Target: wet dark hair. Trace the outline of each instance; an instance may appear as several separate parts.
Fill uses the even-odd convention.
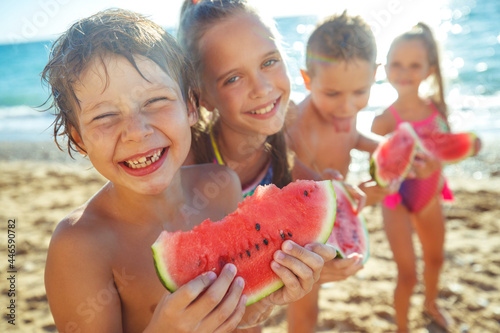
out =
[[[319,23],[309,38],[307,45],[306,58],[306,67],[309,75],[314,77],[315,71],[315,67],[316,63],[342,61],[348,62],[357,59],[365,60],[374,66],[376,62],[377,50],[375,38],[371,29],[367,23],[359,16],[348,16],[346,10],[340,15],[336,15],[328,17]]]
[[[105,65],[104,58],[110,55],[122,56],[128,60],[143,77],[136,64],[134,57],[139,56],[145,57],[156,63],[159,67],[179,84],[185,102],[197,102],[198,91],[193,68],[189,60],[183,53],[174,38],[158,25],[138,13],[120,9],[107,9],[75,23],[56,40],[52,46],[48,62],[42,73],[42,82],[48,85],[50,89],[50,96],[45,104],[49,104],[46,111],[50,110],[54,112],[56,117],[53,124],[54,139],[59,149],[63,150],[58,140],[60,136],[67,137],[67,151],[72,157],[72,151],[83,150],[71,135],[71,129],[75,128],[80,134],[76,111],[80,106],[73,87],[79,83],[80,78],[93,62],[98,59]]]
[[[261,20],[271,31],[276,38],[278,34],[274,22],[262,16],[246,0],[202,0],[195,3],[191,0],[185,0],[181,9],[178,37],[179,42],[191,59],[196,71],[199,86],[203,89],[203,85],[199,76],[203,71],[199,43],[204,34],[209,28],[223,20],[242,13],[253,15]],[[267,137],[265,149],[270,153],[273,172],[272,183],[281,188],[291,182],[291,159],[285,140],[284,127],[279,132]],[[215,157],[211,144],[209,132],[210,125],[218,122],[218,116],[212,117],[205,112],[201,112],[200,120],[196,126],[196,132],[193,138],[192,147],[195,163],[212,163]]]
[[[444,97],[444,85],[440,66],[440,62],[438,46],[431,30],[427,24],[420,22],[408,31],[396,37],[392,43],[388,52],[388,56],[396,45],[401,41],[416,40],[421,40],[427,51],[428,60],[430,66],[435,68],[434,72],[430,77],[431,80],[430,85],[432,93],[429,96],[443,116],[446,118],[448,113]]]

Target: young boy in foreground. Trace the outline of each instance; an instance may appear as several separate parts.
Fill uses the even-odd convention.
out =
[[[304,296],[317,280],[324,262],[334,257],[333,250],[324,245],[312,244],[312,252],[287,241],[274,257],[279,266],[274,270],[286,286],[246,309],[246,296],[241,294],[245,283],[232,264],[226,264],[220,276],[207,272],[189,282],[174,293],[165,290],[156,275],[150,247],[162,230],[188,230],[207,218],[220,219],[236,208],[241,196],[240,184],[236,175],[227,168],[213,164],[181,167],[190,149],[191,127],[197,120],[197,89],[192,68],[173,39],[157,25],[137,14],[121,10],[108,10],[77,22],[56,41],[42,76],[50,84],[56,116],[54,134],[67,136],[69,149],[88,156],[96,170],[108,179],[108,183],[87,202],[64,218],[57,226],[49,247],[45,276],[48,300],[58,331],[64,332],[230,332],[240,325],[254,325],[266,318],[274,304],[287,304]],[[217,197],[213,195],[214,185],[219,189]],[[200,194],[204,203],[200,205]]]
[[[345,12],[341,15],[329,17],[318,26],[309,38],[306,57],[306,70],[301,71],[307,88],[311,93],[295,108],[291,108],[289,116],[288,143],[298,159],[308,167],[321,174],[330,169],[336,170],[346,179],[351,158],[350,153],[351,149],[373,152],[378,144],[378,140],[359,133],[356,128],[356,114],[367,105],[376,71],[376,43],[371,29],[359,16],[350,17]],[[318,313],[318,299],[319,283],[310,294],[291,305],[288,310],[289,332],[314,332]],[[369,205],[381,200],[389,192],[369,182],[358,185],[367,195],[367,204]],[[335,264],[351,265],[344,279],[362,268],[362,258],[353,257]],[[326,266],[319,282],[329,282],[342,279],[342,277],[326,274],[328,270]]]

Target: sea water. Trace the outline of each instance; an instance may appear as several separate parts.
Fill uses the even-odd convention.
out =
[[[446,97],[450,112],[449,120],[454,131],[474,130],[481,136],[487,148],[500,143],[500,26],[497,21],[500,16],[500,2],[496,0],[451,0],[440,9],[440,23],[435,33],[439,38],[442,45],[442,65],[446,86]],[[48,87],[42,85],[40,74],[47,62],[52,41],[18,44],[0,45],[0,141],[43,141],[52,140],[51,124],[55,117],[49,112],[40,112],[47,107]],[[283,39],[288,67],[292,85],[292,100],[299,103],[306,93],[299,70],[304,67],[305,46],[309,35],[318,21],[318,16],[294,16],[275,19]],[[362,131],[369,131],[372,120],[376,113],[387,107],[396,97],[395,90],[386,82],[382,66],[377,75],[377,82],[373,85],[368,107],[358,114],[358,128]],[[484,177],[500,171],[496,164],[500,159],[496,149],[487,149],[483,156],[461,164],[459,171],[470,170],[477,177]],[[351,171],[367,170],[366,156],[353,151],[354,162]],[[174,29],[166,27],[168,31],[175,34]],[[486,164],[478,167],[482,160]]]

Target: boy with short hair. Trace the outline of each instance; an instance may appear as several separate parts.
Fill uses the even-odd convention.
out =
[[[107,10],[77,22],[55,42],[42,77],[51,86],[52,106],[56,112],[54,135],[64,135],[68,140],[67,148],[88,156],[96,170],[110,181],[87,202],[64,218],[57,226],[49,246],[45,276],[47,298],[59,332],[196,332],[231,331],[241,324],[254,325],[267,317],[273,305],[293,301],[303,296],[318,278],[324,261],[334,257],[334,251],[325,245],[312,244],[313,252],[287,241],[275,257],[278,265],[274,271],[285,282],[285,287],[245,309],[246,296],[241,294],[245,283],[232,264],[227,264],[218,277],[212,272],[204,273],[171,294],[163,287],[155,272],[151,246],[162,230],[189,230],[207,218],[217,220],[234,210],[241,199],[241,189],[237,175],[226,167],[211,164],[181,167],[190,149],[192,127],[197,121],[197,88],[193,68],[174,40],[162,28],[138,14],[122,10]],[[219,189],[217,197],[213,195],[214,184]],[[204,198],[204,205],[199,202],[200,193]]]
[[[367,104],[377,68],[376,59],[376,42],[370,27],[358,16],[349,16],[345,12],[339,15],[329,17],[318,25],[308,40],[306,59],[306,70],[301,71],[307,88],[311,93],[299,104],[290,110],[288,122],[288,143],[298,159],[308,167],[325,176],[325,170],[337,170],[345,179],[351,159],[350,153],[352,149],[373,152],[379,141],[358,132],[356,128],[356,116]],[[314,332],[318,313],[319,282],[312,291],[302,299],[290,305],[288,310],[289,332]],[[362,268],[362,258],[355,257],[340,261],[325,264],[320,282],[330,282],[344,279]],[[389,191],[373,185],[373,183],[365,182],[358,186],[367,194],[367,205],[381,200]],[[335,276],[335,265],[350,266],[345,276]]]

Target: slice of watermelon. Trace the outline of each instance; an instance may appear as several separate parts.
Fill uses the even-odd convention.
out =
[[[218,274],[226,263],[234,263],[237,268],[237,275],[243,277],[245,281],[244,294],[248,296],[247,305],[251,304],[268,295],[281,287],[283,283],[271,269],[270,265],[275,251],[281,248],[283,242],[288,238],[302,246],[314,242],[325,243],[332,231],[336,210],[335,193],[331,181],[296,181],[280,190],[275,185],[259,186],[254,193],[239,204],[238,209],[218,222],[206,220],[188,232],[171,232],[163,231],[152,247],[157,273],[164,286],[172,292],[202,273],[212,271]]]
[[[363,263],[365,263],[369,256],[369,242],[368,233],[365,220],[361,213],[357,214],[356,204],[341,182],[333,180],[332,182],[334,187],[337,200],[337,212],[335,222],[332,233],[327,242],[335,248],[341,258],[347,258],[350,254],[357,253],[363,255]]]
[[[394,180],[403,180],[406,176],[411,168],[416,152],[416,148],[419,142],[419,138],[410,124],[406,122],[398,126],[397,130],[385,140],[380,143],[372,155],[370,162],[370,173],[373,179],[382,187],[386,187]]]
[[[444,163],[450,164],[459,162],[476,154],[480,148],[480,142],[477,136],[473,132],[451,133],[439,133],[437,132],[430,135],[421,137],[421,141],[425,151],[429,152]]]

